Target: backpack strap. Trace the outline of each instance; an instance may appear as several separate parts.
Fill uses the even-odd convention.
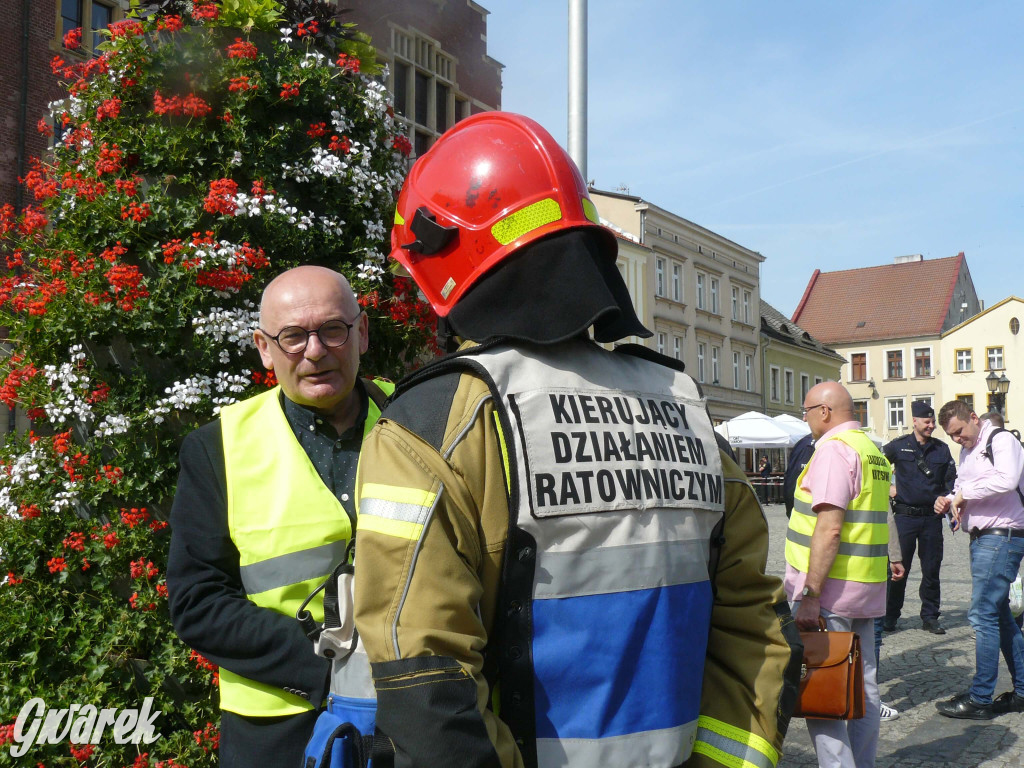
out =
[[[991,431],[987,441],[984,455],[994,466],[994,460],[992,448],[993,439],[997,434],[1010,431],[1000,427],[996,427]],[[1022,505],[1024,505],[1024,493],[1022,493],[1018,479],[1018,484],[1016,488],[1017,493]],[[1019,441],[1020,440],[1019,435],[1015,435]]]
[[[382,413],[389,397],[379,386],[374,379],[367,377],[363,377],[362,380],[365,386],[366,391],[369,397]]]

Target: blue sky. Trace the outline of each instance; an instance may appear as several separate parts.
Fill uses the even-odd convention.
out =
[[[620,187],[763,254],[762,296],[785,314],[792,314],[814,268],[830,271],[891,263],[895,256],[916,253],[937,259],[964,252],[980,298],[989,306],[1011,294],[1024,296],[1024,4],[1018,0],[969,2],[766,2],[726,0],[589,0],[589,65],[588,178],[605,191]],[[567,104],[567,0],[480,0],[488,10],[488,52],[504,64],[502,108],[534,117],[565,145]]]

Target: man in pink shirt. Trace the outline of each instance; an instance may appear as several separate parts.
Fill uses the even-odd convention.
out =
[[[879,730],[879,694],[876,677],[877,663],[873,642],[874,620],[885,612],[889,532],[887,522],[891,469],[888,461],[860,428],[849,392],[835,381],[814,386],[804,399],[803,412],[815,441],[815,452],[797,482],[787,538],[785,584],[799,630],[814,631],[821,616],[830,630],[853,631],[860,635],[865,689],[865,717],[850,721],[808,720],[807,725],[821,768],[870,768],[874,767]]]
[[[976,674],[968,691],[936,704],[938,711],[948,717],[983,720],[1008,712],[1024,712],[1024,640],[1009,609],[1008,592],[1024,557],[1024,451],[1014,435],[983,420],[961,400],[945,403],[939,413],[939,423],[949,437],[962,446],[958,474],[952,494],[935,500],[935,513],[951,513],[955,523],[970,533],[972,596],[968,617],[976,636]],[[1000,650],[1006,660],[1015,688],[992,700],[997,679]]]

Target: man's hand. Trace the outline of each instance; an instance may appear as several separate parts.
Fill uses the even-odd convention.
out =
[[[795,621],[799,630],[806,631],[816,631],[819,627],[818,621],[820,614],[820,601],[818,597],[807,596],[802,598],[798,605],[797,611],[795,617]]]
[[[894,485],[890,485],[889,493],[889,497],[890,499],[894,498],[897,494],[897,490],[895,485],[893,484]]]
[[[890,569],[893,582],[894,581],[898,581],[904,578],[906,574],[906,569],[902,563],[903,562],[890,562]]]
[[[945,515],[951,506],[951,500],[945,496],[938,496],[935,501],[933,508],[935,513],[939,515]]]
[[[961,517],[966,506],[967,502],[963,497],[961,491],[958,490],[952,502],[951,507],[954,520],[959,524],[961,520]]]

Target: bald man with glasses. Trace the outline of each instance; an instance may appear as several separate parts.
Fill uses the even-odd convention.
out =
[[[815,451],[796,483],[785,551],[786,564],[785,585],[797,626],[801,631],[814,631],[822,619],[830,630],[855,632],[861,636],[865,695],[865,717],[851,721],[807,720],[807,727],[821,768],[874,768],[878,740],[880,711],[875,645],[867,640],[874,632],[874,619],[884,614],[889,557],[887,520],[891,474],[889,463],[860,427],[849,392],[837,382],[825,382],[810,389],[801,408],[815,442]]]
[[[181,448],[179,481],[171,515],[172,535],[168,566],[169,609],[176,632],[189,645],[220,668],[221,731],[219,760],[222,768],[299,765],[320,707],[328,691],[329,661],[318,657],[294,617],[299,604],[342,562],[355,529],[354,483],[363,438],[377,420],[386,397],[394,390],[388,381],[359,379],[360,356],[369,348],[369,322],[344,276],[323,267],[303,266],[282,273],[265,288],[253,340],[264,366],[276,375],[279,386],[222,409],[219,419],[188,435]],[[322,615],[322,598],[311,610]]]

